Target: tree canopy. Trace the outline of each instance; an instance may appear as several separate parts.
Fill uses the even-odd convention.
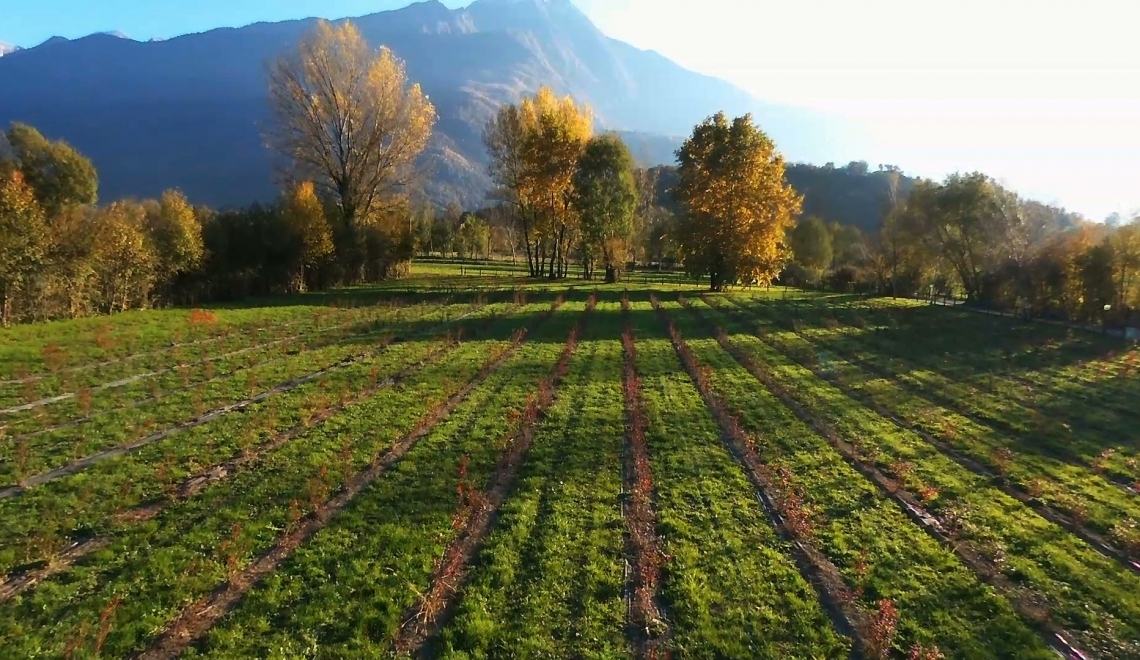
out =
[[[268,142],[283,158],[288,179],[313,182],[319,194],[333,200],[342,228],[338,248],[344,262],[347,280],[363,278],[366,264],[375,263],[382,274],[394,255],[375,254],[381,246],[396,246],[408,237],[377,234],[381,227],[392,227],[388,221],[393,213],[401,213],[407,204],[406,191],[414,177],[416,160],[429,143],[436,117],[434,108],[419,86],[408,81],[404,65],[387,47],[374,52],[351,21],[337,27],[323,20],[294,50],[273,63],[268,76],[272,124]]]
[[[579,160],[573,181],[573,200],[581,225],[583,266],[587,269],[586,277],[590,277],[593,264],[599,258],[606,271],[606,282],[615,283],[622,258],[628,252],[634,229],[634,217],[637,206],[637,185],[635,179],[633,158],[621,138],[614,135],[605,135],[591,139]]]
[[[25,181],[22,173],[17,169],[0,178],[0,322],[6,325],[12,320],[14,300],[20,289],[28,285],[39,269],[44,259],[48,241],[47,228],[43,212],[30,185]]]
[[[831,266],[834,255],[832,230],[819,218],[815,216],[809,216],[800,220],[790,232],[790,242],[796,263],[803,267],[812,271],[821,272]]]
[[[69,206],[95,203],[97,199],[98,185],[97,173],[91,161],[64,141],[48,141],[36,128],[15,122],[6,135],[15,159],[9,167],[13,166],[21,171],[26,182],[31,188],[47,216],[52,217]],[[0,163],[0,174],[4,168]]]
[[[680,243],[686,270],[692,275],[709,275],[711,289],[718,290],[737,282],[768,281],[781,271],[789,255],[784,236],[800,210],[801,198],[784,178],[784,162],[771,139],[754,124],[750,114],[730,121],[722,112],[699,124],[678,152],[680,181],[675,192],[684,212]]]
[[[535,95],[523,98],[519,104],[504,106],[488,123],[483,134],[490,159],[489,172],[497,187],[496,196],[516,207],[521,228],[531,275],[565,276],[570,257],[568,246],[573,243],[578,226],[573,203],[573,181],[580,158],[592,133],[592,114],[588,108],[580,107],[570,96],[558,98],[550,88],[542,87]]]

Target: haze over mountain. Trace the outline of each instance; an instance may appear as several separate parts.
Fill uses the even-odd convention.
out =
[[[441,203],[454,199],[468,205],[478,203],[487,188],[481,130],[498,106],[546,84],[593,107],[600,128],[628,131],[635,154],[646,164],[672,161],[672,152],[696,122],[721,109],[735,115],[751,112],[792,160],[822,160],[830,126],[818,115],[766,104],[724,81],[688,71],[655,52],[641,50],[606,36],[569,0],[478,0],[465,9],[451,10],[435,0],[353,19],[373,46],[386,45],[407,62],[410,78],[422,85],[437,107],[439,122],[429,153],[428,196]],[[75,40],[57,39],[5,56],[0,65],[0,125],[19,120],[37,126],[49,137],[66,139],[92,158],[101,173],[101,197],[155,196],[168,187],[180,187],[193,201],[222,207],[271,200],[276,194],[271,167],[261,136],[267,112],[264,64],[291,46],[316,22],[316,18],[214,30],[163,41],[137,42],[122,35],[102,33]]]

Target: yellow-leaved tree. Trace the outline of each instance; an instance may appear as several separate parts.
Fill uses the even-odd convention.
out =
[[[178,190],[166,190],[157,204],[151,204],[147,214],[147,225],[155,252],[158,290],[158,297],[167,302],[185,302],[180,296],[179,278],[190,274],[200,267],[205,257],[205,250],[201,224],[187,198]]]
[[[146,230],[146,212],[143,206],[129,202],[115,202],[96,213],[92,221],[94,234],[92,256],[97,294],[96,307],[102,313],[115,313],[146,306],[158,274],[159,258],[154,245]]]
[[[436,118],[435,109],[419,86],[409,82],[403,63],[387,48],[372,50],[357,28],[349,21],[337,26],[323,21],[292,51],[271,65],[269,76],[272,128],[268,136],[270,145],[286,159],[288,180],[313,182],[318,196],[330,199],[338,210],[337,249],[347,279],[362,279],[366,262],[383,262],[384,255],[370,254],[368,246],[387,243],[370,235],[393,211],[406,207],[406,189],[416,176],[415,162],[428,144]]]
[[[7,326],[15,317],[15,302],[42,267],[49,241],[48,230],[43,211],[36,199],[33,191],[19,170],[13,170],[4,174],[0,172],[0,323]]]
[[[802,199],[785,179],[785,163],[771,139],[754,124],[749,114],[730,122],[724,113],[718,113],[697,126],[678,152],[680,181],[674,193],[684,212],[680,230],[680,248],[687,273],[694,276],[709,276],[712,289],[718,291],[737,282],[769,281],[778,275],[791,255],[784,238],[801,208]]]
[[[559,97],[550,89],[543,86],[535,95],[523,98],[519,104],[504,106],[488,124],[483,135],[490,158],[490,174],[498,187],[497,194],[500,199],[514,205],[526,249],[530,274],[534,276],[564,277],[567,272],[570,245],[575,241],[578,230],[577,216],[573,204],[573,181],[580,158],[593,132],[592,112],[587,108],[578,105],[571,96]]]
[[[290,233],[289,239],[292,244],[290,254],[294,255],[295,261],[289,265],[293,274],[291,288],[296,292],[303,292],[312,282],[312,271],[334,253],[331,231],[323,206],[317,196],[314,184],[310,182],[303,182],[290,188],[282,204],[282,215],[284,222]]]

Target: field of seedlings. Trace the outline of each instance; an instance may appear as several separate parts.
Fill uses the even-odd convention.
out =
[[[576,280],[549,283],[434,264],[418,278],[373,288],[271,300],[255,306],[159,310],[0,329],[0,659],[186,658],[771,658],[775,659],[1140,658],[1140,352],[1115,338],[905,301],[763,289],[711,294],[667,277],[607,286]]]

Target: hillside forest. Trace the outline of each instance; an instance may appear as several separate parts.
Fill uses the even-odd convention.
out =
[[[419,165],[437,117],[431,103],[390,50],[371,48],[352,24],[321,24],[269,70],[272,127],[265,136],[277,157],[281,192],[277,203],[219,210],[196,205],[175,189],[154,200],[99,200],[98,174],[90,160],[63,141],[48,140],[33,127],[15,123],[0,135],[0,312],[4,324],[325,289],[401,277],[415,258],[503,259],[526,265],[531,277],[603,279],[612,282],[630,268],[679,269],[715,288],[776,283],[891,296],[953,296],[987,308],[1084,323],[1128,323],[1140,305],[1140,218],[1092,222],[1073,213],[1023,198],[983,173],[954,173],[941,182],[911,178],[895,166],[786,164],[776,145],[751,118],[714,115],[695,127],[670,166],[639,167],[619,134],[595,134],[590,108],[545,88],[500,108],[483,133],[494,188],[480,208],[437,207],[415,192],[425,173]]]

